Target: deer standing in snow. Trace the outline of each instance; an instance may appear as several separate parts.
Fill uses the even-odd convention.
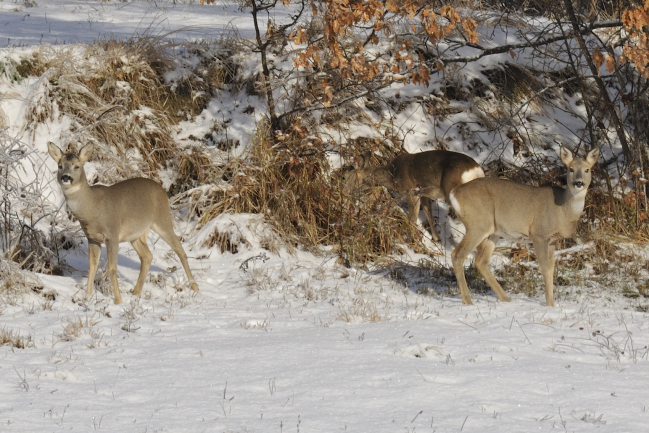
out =
[[[130,242],[140,258],[141,264],[139,275],[133,293],[139,297],[152,261],[152,254],[147,245],[147,236],[150,230],[156,232],[177,254],[187,275],[192,290],[198,291],[198,286],[193,277],[187,261],[187,257],[178,237],[174,233],[168,198],[162,187],[152,180],[143,178],[132,178],[110,186],[96,185],[89,187],[83,166],[91,157],[93,150],[92,145],[86,145],[78,153],[63,153],[59,147],[52,143],[48,143],[49,154],[58,164],[57,180],[63,192],[68,208],[79,221],[88,240],[89,260],[89,269],[87,287],[87,294],[92,295],[94,280],[99,263],[102,242],[106,245],[108,264],[108,271],[112,285],[115,304],[123,302],[118,288],[117,271],[118,246],[120,242]]]
[[[584,209],[586,194],[592,178],[591,168],[596,164],[599,156],[599,148],[592,149],[585,158],[576,157],[568,148],[561,147],[560,156],[568,171],[566,188],[550,187],[535,187],[506,180],[491,178],[477,179],[467,184],[456,187],[450,194],[450,202],[456,213],[465,226],[467,232],[452,253],[453,266],[463,303],[472,304],[464,272],[464,262],[469,253],[477,248],[475,266],[501,301],[510,301],[490,270],[489,262],[497,241],[502,237],[517,240],[525,238],[531,239],[545,284],[546,306],[554,306],[553,284],[554,262],[554,244],[558,241],[572,236],[576,231],[578,221]]]

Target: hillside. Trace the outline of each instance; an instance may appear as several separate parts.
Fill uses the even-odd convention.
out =
[[[300,2],[276,6],[259,20],[264,44],[260,50],[249,3],[229,2],[53,2],[0,3],[0,173],[3,195],[0,276],[0,422],[3,431],[233,431],[490,432],[542,430],[644,432],[649,421],[649,320],[644,157],[643,125],[644,79],[626,64],[607,76],[605,63],[599,65],[630,142],[621,142],[614,121],[601,102],[596,81],[577,53],[576,42],[523,46],[533,39],[560,35],[554,16],[494,8],[462,9],[462,15],[476,19],[478,42],[462,43],[462,30],[455,29],[434,43],[420,36],[416,21],[390,21],[395,33],[365,47],[369,65],[390,65],[389,72],[370,76],[323,67],[297,66],[295,58],[320,42],[319,16],[310,8],[281,33],[276,29],[299,16]],[[445,202],[434,208],[442,242],[432,241],[422,212],[417,226],[409,224],[402,200],[384,188],[348,190],[341,180],[341,168],[356,165],[368,154],[372,165],[384,163],[398,153],[445,149],[468,154],[484,167],[487,175],[538,185],[559,185],[566,172],[557,155],[561,144],[582,153],[596,145],[602,152],[576,237],[558,245],[555,279],[556,308],[545,307],[543,283],[532,248],[524,243],[500,242],[491,264],[512,302],[500,303],[468,260],[467,275],[474,305],[463,306],[450,263],[451,252],[465,231]],[[155,179],[169,193],[174,221],[200,289],[192,293],[178,259],[158,235],[148,235],[153,262],[141,299],[132,294],[139,270],[139,257],[129,243],[119,246],[118,277],[124,304],[114,305],[104,249],[93,296],[85,297],[89,247],[78,223],[67,210],[46,143],[77,149],[90,142],[97,150],[85,169],[91,183],[111,184],[137,175]],[[586,40],[591,47],[620,36],[611,30],[615,17],[602,10]],[[370,27],[358,25],[349,39],[369,40]],[[268,77],[259,52],[266,53]],[[350,59],[360,50],[350,43]],[[275,113],[268,108],[270,87]]]

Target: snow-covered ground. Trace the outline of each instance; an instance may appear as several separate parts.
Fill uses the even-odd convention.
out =
[[[0,294],[0,330],[29,340],[25,350],[0,345],[0,431],[32,432],[65,430],[123,432],[504,432],[557,431],[647,432],[649,422],[649,315],[636,309],[644,300],[624,298],[608,287],[587,281],[578,286],[557,286],[557,308],[546,308],[543,296],[512,295],[512,303],[499,303],[493,294],[473,293],[474,306],[463,306],[455,288],[435,285],[425,294],[417,294],[422,271],[416,267],[421,256],[406,257],[396,272],[348,269],[338,264],[333,254],[317,256],[304,252],[273,254],[260,247],[271,234],[258,215],[220,215],[212,224],[240,241],[237,254],[200,247],[204,234],[178,224],[201,292],[177,291],[185,276],[170,249],[153,234],[149,240],[155,259],[141,300],[129,293],[137,279],[139,263],[135,250],[124,244],[120,250],[118,273],[125,304],[114,305],[110,292],[84,298],[87,258],[85,251],[69,251],[65,259],[70,266],[65,276],[40,275],[33,294]],[[26,7],[23,2],[0,2],[0,46],[29,46],[41,43],[90,42],[104,38],[128,38],[154,28],[157,35],[172,30],[177,38],[212,38],[235,29],[245,37],[252,27],[248,16],[232,2],[218,2],[213,6],[167,2],[78,2],[57,0]],[[50,176],[55,167],[45,154],[45,142],[34,143]],[[192,128],[202,128],[201,120],[182,122],[179,137],[192,135]],[[2,103],[18,110],[22,100],[14,95]],[[65,125],[55,125],[49,133],[54,138]],[[9,122],[19,123],[17,112],[10,112]]]
[[[0,1],[0,46],[25,46],[43,43],[53,44],[86,43],[112,39],[121,40],[142,36],[165,36],[180,41],[188,39],[214,39],[231,32],[244,37],[252,37],[254,28],[248,14],[240,11],[236,1],[216,0],[213,4],[202,6],[197,2],[163,0],[156,2],[143,0],[122,2],[118,1],[84,1],[52,0],[35,2],[34,1]]]

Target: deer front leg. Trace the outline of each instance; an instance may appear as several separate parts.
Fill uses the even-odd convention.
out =
[[[406,199],[408,207],[408,213],[409,219],[413,224],[417,223],[420,207],[421,201],[421,197],[416,195],[409,194],[406,195]]]
[[[117,267],[118,251],[119,245],[117,241],[106,239],[105,243],[106,243],[107,254],[108,264],[108,271],[112,286],[114,295],[114,304],[121,304],[122,302],[121,296],[119,290],[117,276]]]
[[[555,264],[554,257],[554,246],[549,244],[545,239],[537,238],[539,239],[532,240],[539,265],[545,284],[545,291],[546,305],[549,307],[554,307],[553,282],[554,268]]]
[[[89,262],[89,266],[87,286],[87,290],[86,292],[88,296],[92,295],[94,288],[94,281],[100,258],[101,250],[101,243],[96,242],[88,240]]]

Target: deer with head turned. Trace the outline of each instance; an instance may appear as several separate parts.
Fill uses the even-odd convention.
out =
[[[416,223],[421,206],[428,220],[431,235],[435,241],[439,241],[440,237],[436,230],[432,214],[432,200],[444,199],[448,202],[449,194],[453,188],[477,178],[484,177],[484,172],[478,163],[469,156],[461,153],[443,150],[434,150],[412,154],[404,153],[399,155],[386,165],[377,167],[365,168],[369,156],[364,155],[357,169],[349,169],[343,173],[343,184],[349,190],[361,185],[370,186],[381,186],[396,192],[407,200],[409,218],[412,223]]]
[[[132,178],[110,186],[99,185],[89,186],[83,166],[91,157],[93,150],[92,145],[86,145],[77,153],[65,153],[53,143],[48,143],[49,154],[58,164],[57,180],[62,190],[69,210],[79,221],[88,241],[89,259],[89,269],[87,287],[87,294],[92,295],[94,280],[99,263],[102,242],[106,245],[108,264],[108,271],[113,290],[115,305],[122,302],[117,279],[118,246],[120,242],[130,242],[140,258],[141,264],[139,275],[133,293],[140,297],[144,282],[152,261],[152,254],[147,245],[147,236],[150,230],[156,232],[177,254],[187,275],[192,290],[198,291],[198,286],[193,277],[187,261],[187,257],[178,237],[174,233],[168,198],[162,187],[152,180],[143,178]]]
[[[472,304],[464,272],[464,263],[467,256],[476,248],[475,266],[501,301],[510,300],[488,267],[497,241],[502,237],[514,240],[529,238],[532,242],[545,285],[546,306],[554,306],[553,282],[555,242],[573,236],[585,205],[586,194],[592,178],[591,170],[598,160],[599,148],[592,149],[585,158],[576,157],[570,150],[562,146],[560,152],[561,160],[568,168],[566,188],[552,187],[536,187],[520,184],[507,180],[491,178],[478,179],[467,184],[456,187],[450,194],[450,202],[456,213],[465,226],[467,232],[452,253],[453,268],[457,280],[463,303]]]

